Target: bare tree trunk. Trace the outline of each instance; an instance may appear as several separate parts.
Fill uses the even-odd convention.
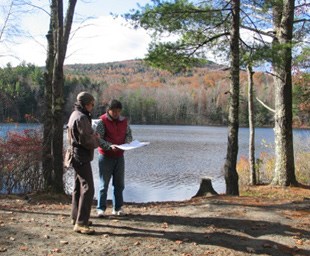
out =
[[[51,16],[50,29],[51,33],[48,34],[48,53],[46,65],[46,102],[47,106],[46,113],[46,123],[44,126],[44,144],[46,147],[44,150],[44,159],[49,160],[44,165],[44,172],[47,184],[56,192],[64,193],[63,182],[63,119],[64,97],[63,93],[64,83],[64,78],[63,67],[70,33],[73,20],[73,16],[77,0],[69,0],[69,3],[65,21],[65,25],[63,19],[63,1],[57,0],[53,0],[51,6]]]
[[[224,168],[226,187],[226,194],[231,195],[239,195],[238,178],[238,174],[236,170],[237,159],[238,153],[238,146],[239,112],[239,28],[240,18],[239,16],[240,0],[233,0],[232,3],[232,20],[230,40],[231,58],[231,66],[230,73],[231,77],[230,94],[230,101],[228,121],[228,143],[226,159],[225,163]]]
[[[248,82],[248,100],[249,130],[249,151],[250,181],[250,185],[256,185],[257,181],[256,177],[255,162],[255,136],[254,117],[254,113],[253,92],[253,77],[254,71],[253,73],[251,64],[247,64]]]
[[[63,5],[62,1],[53,1],[55,4],[55,17],[56,27],[54,40],[55,50],[55,57],[53,65],[52,85],[53,93],[53,123],[54,127],[53,142],[52,153],[53,151],[54,182],[54,190],[57,192],[64,192],[63,183],[63,107],[64,103],[63,94],[64,81],[63,76]]]
[[[297,184],[295,173],[292,124],[292,77],[291,73],[292,65],[292,42],[293,30],[294,8],[294,0],[284,0],[274,6],[273,10],[275,31],[276,33],[273,43],[273,47],[275,51],[273,59],[275,90],[275,151],[276,159],[274,175],[272,182],[273,185],[287,186]]]

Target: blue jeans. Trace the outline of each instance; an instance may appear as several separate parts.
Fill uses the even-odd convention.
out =
[[[125,167],[124,156],[115,158],[104,156],[106,155],[99,154],[99,158],[98,162],[99,166],[99,191],[97,209],[101,209],[101,210],[105,211],[107,207],[107,199],[108,189],[111,178],[112,178],[113,192],[113,196],[112,201],[113,205],[113,209],[118,210],[123,206],[123,191],[125,187],[124,182],[124,171]]]

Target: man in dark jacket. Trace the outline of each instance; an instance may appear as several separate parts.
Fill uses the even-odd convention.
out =
[[[99,146],[99,136],[93,130],[91,124],[91,112],[94,106],[94,97],[90,94],[86,92],[80,92],[77,97],[77,101],[75,104],[75,109],[70,116],[68,124],[68,140],[69,148],[72,153],[72,158],[65,165],[71,164],[75,171],[75,176],[74,189],[72,195],[72,213],[71,215],[73,224],[75,224],[74,231],[79,233],[88,234],[94,233],[94,229],[89,227],[89,220],[94,193],[94,185],[92,171],[90,162],[93,160],[94,153],[94,149]]]

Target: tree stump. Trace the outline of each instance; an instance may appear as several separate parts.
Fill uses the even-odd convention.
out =
[[[198,197],[207,196],[218,195],[218,194],[214,189],[212,185],[211,179],[209,178],[203,178],[201,181],[199,189],[197,193],[193,197],[193,198]]]

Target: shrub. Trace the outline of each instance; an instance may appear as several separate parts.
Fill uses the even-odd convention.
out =
[[[245,186],[249,185],[249,177],[250,179],[249,167],[250,167],[248,159],[246,156],[241,156],[237,164],[237,170],[239,178],[238,183],[239,181],[239,186]]]
[[[0,191],[8,194],[15,193],[22,193],[41,190],[43,187],[43,178],[41,165],[42,159],[42,135],[38,130],[30,129],[19,132],[8,132],[6,138],[0,138]]]
[[[297,137],[295,140],[295,170],[298,182],[299,182],[306,185],[310,185],[310,136],[306,136],[305,138],[301,137]]]
[[[295,173],[297,181],[305,185],[310,185],[310,136],[306,136],[303,138],[296,138],[294,144],[295,169]],[[256,159],[257,184],[269,184],[273,178],[273,174],[275,167],[275,156],[271,153],[263,152],[260,153],[260,157]],[[239,185],[249,185],[249,162],[247,156],[241,156],[237,164],[237,169],[239,176]],[[270,148],[274,149],[274,145],[267,145],[264,140],[262,142],[266,148]]]

